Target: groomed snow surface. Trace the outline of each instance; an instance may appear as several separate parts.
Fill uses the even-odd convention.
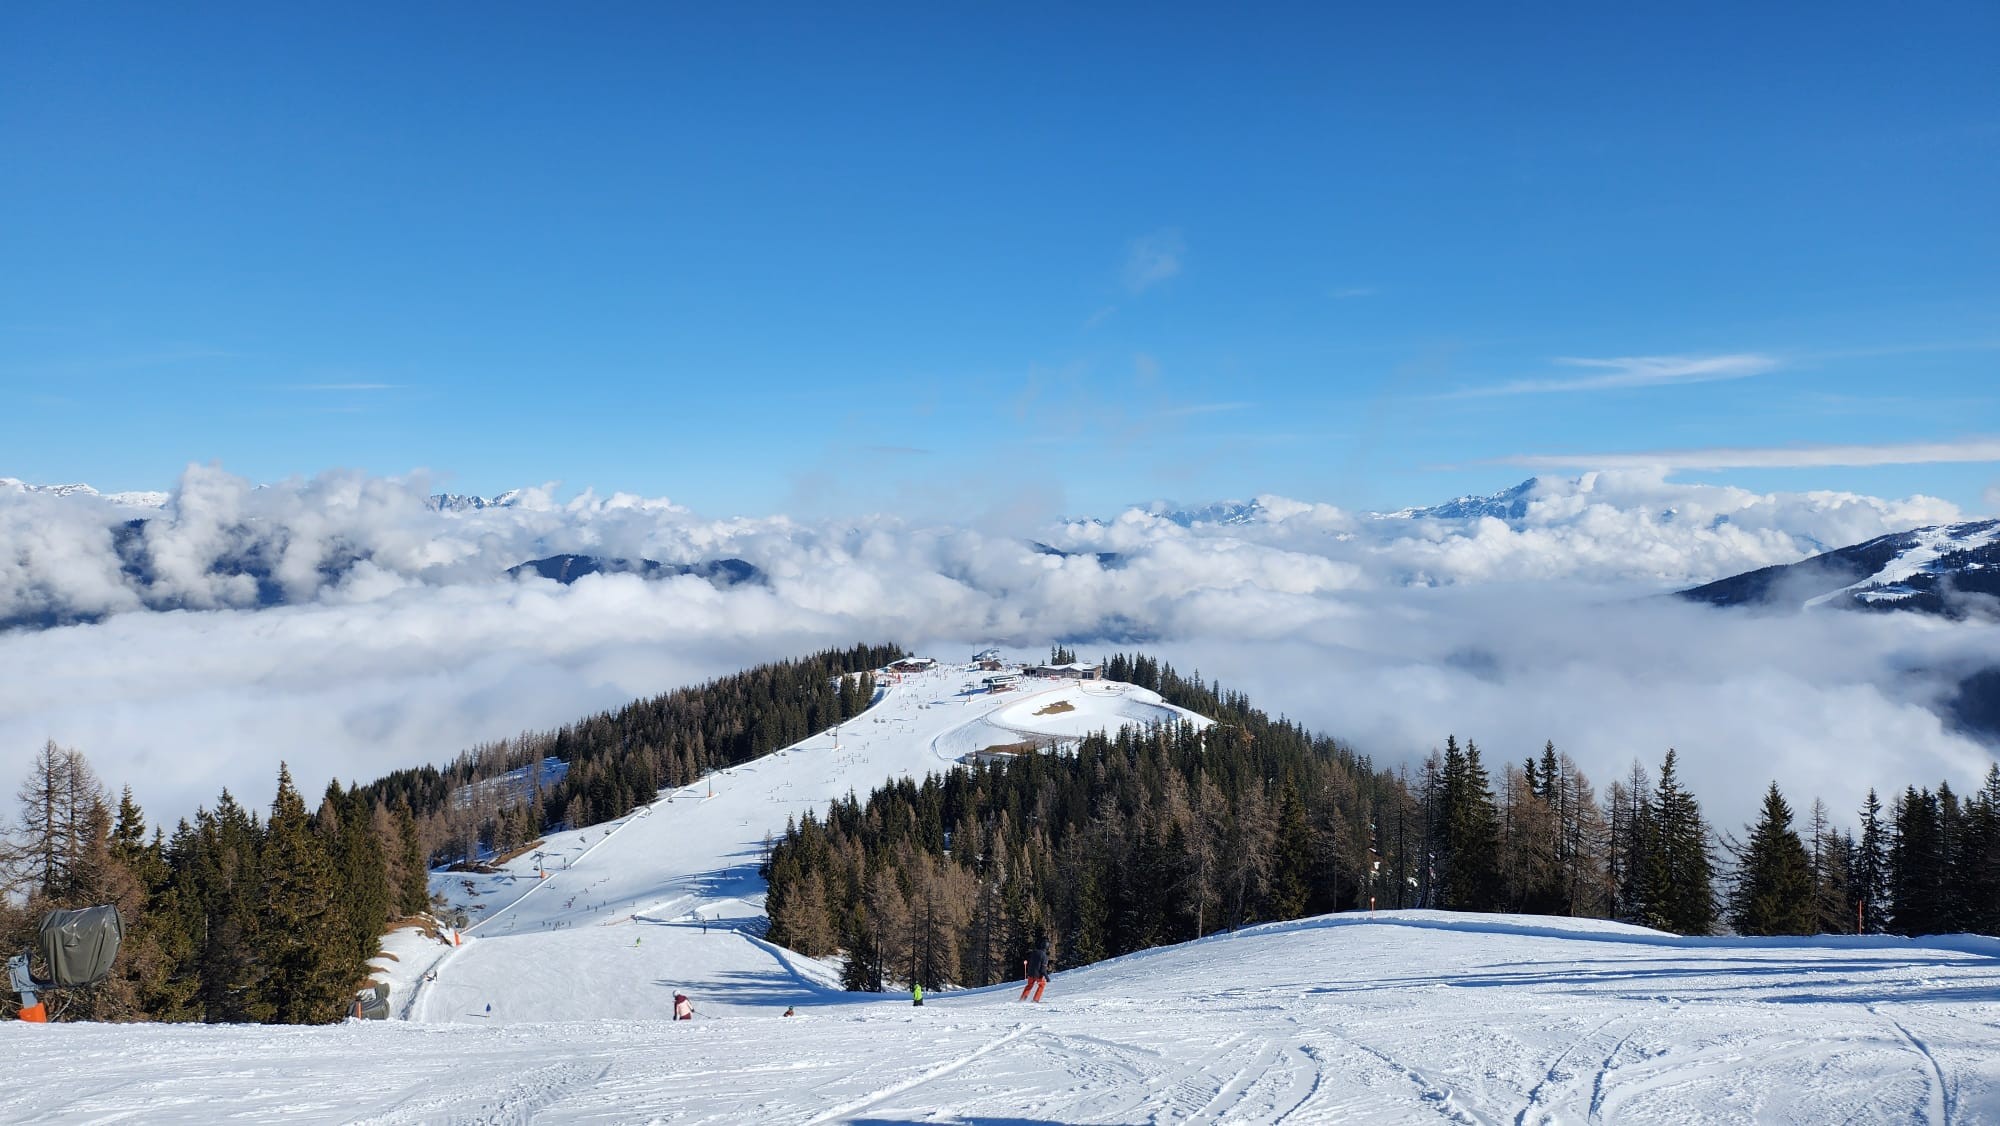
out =
[[[549,838],[540,861],[524,856],[500,876],[438,878],[478,919],[459,948],[401,931],[390,943],[395,1021],[322,1027],[0,1025],[0,1121],[623,1122],[1688,1122],[2000,1121],[2000,942],[1990,939],[1687,940],[1613,923],[1420,912],[1345,915],[1258,927],[1057,974],[1041,1006],[1015,1000],[1018,985],[931,995],[919,1010],[906,997],[841,993],[835,968],[763,943],[758,860],[764,833],[850,789],[862,795],[888,775],[942,768],[969,750],[1170,715],[1158,696],[1125,686],[1026,681],[1018,692],[983,694],[975,671],[943,670],[896,684],[859,720],[752,763],[675,792],[615,824]],[[694,997],[696,1021],[666,1020],[674,991]]]

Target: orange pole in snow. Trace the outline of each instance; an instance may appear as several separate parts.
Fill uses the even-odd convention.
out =
[[[39,1003],[22,1008],[18,1018],[23,1022],[38,1023],[47,1023],[47,1017],[45,1003]]]

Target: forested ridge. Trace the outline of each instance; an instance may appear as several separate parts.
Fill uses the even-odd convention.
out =
[[[1016,977],[1021,948],[1039,932],[1053,937],[1059,963],[1071,965],[1252,923],[1366,906],[1524,911],[1620,918],[1690,934],[1726,924],[1742,933],[1880,932],[2000,931],[2000,768],[1972,795],[1912,787],[1885,806],[1870,792],[1857,834],[1836,830],[1818,802],[1801,833],[1775,785],[1744,841],[1713,831],[1668,751],[1656,777],[1637,764],[1603,794],[1555,747],[1493,773],[1478,746],[1451,738],[1419,766],[1384,769],[1346,746],[1145,656],[1117,656],[1106,671],[1218,721],[1206,731],[1173,725],[1085,738],[1075,750],[886,784],[864,803],[852,795],[788,830],[769,855],[771,938],[811,954],[845,953],[850,987],[978,985]],[[400,771],[365,786],[331,784],[311,807],[283,768],[267,813],[227,794],[170,830],[149,826],[128,788],[115,803],[81,752],[47,744],[19,789],[19,816],[0,839],[0,942],[20,950],[44,909],[114,902],[127,924],[126,943],[110,981],[60,997],[67,1019],[313,1022],[339,1019],[387,922],[427,907],[427,868],[519,847],[555,825],[583,827],[619,816],[657,791],[778,749],[866,709],[875,670],[902,654],[894,647],[861,646],[756,668],[461,754],[448,765]],[[553,758],[568,770],[548,786],[538,765]]]
[[[1342,743],[1256,709],[1245,697],[1139,655],[1110,659],[1106,675],[1158,691],[1170,702],[1216,719],[1211,729],[1172,725],[1085,737],[1071,753],[1030,755],[882,786],[864,801],[852,795],[789,827],[768,858],[770,939],[812,955],[845,954],[848,988],[977,986],[1017,978],[1023,949],[1046,935],[1069,967],[1243,925],[1369,906],[1540,913],[1621,919],[1683,934],[1711,934],[1724,925],[1744,934],[2000,932],[2000,765],[1971,798],[1912,786],[1885,811],[1871,790],[1860,813],[1861,835],[1835,829],[1817,801],[1802,834],[1775,783],[1745,841],[1714,830],[1680,779],[1676,754],[1668,749],[1655,776],[1639,763],[1599,794],[1585,774],[1551,743],[1495,775],[1477,745],[1450,737],[1419,766],[1385,769]]]
[[[518,847],[557,825],[582,827],[619,817],[664,787],[760,756],[862,711],[873,697],[873,670],[903,655],[894,646],[857,646],[756,668],[626,705],[557,729],[473,748],[446,765],[399,771],[366,786],[330,784],[311,810],[282,765],[268,813],[247,808],[228,792],[170,830],[149,826],[128,786],[115,804],[81,751],[47,743],[18,791],[18,817],[0,831],[0,952],[26,949],[41,914],[53,908],[115,903],[127,929],[112,978],[95,986],[50,995],[51,1007],[66,1019],[318,1023],[342,1017],[389,922],[427,909],[427,868]],[[568,766],[562,780],[544,789],[537,765],[552,758]]]
[[[480,855],[512,850],[558,824],[579,828],[618,818],[665,787],[685,785],[712,771],[754,759],[859,714],[871,703],[875,689],[874,671],[905,655],[893,645],[860,645],[793,660],[765,664],[700,685],[633,702],[556,729],[471,748],[443,768],[429,766],[397,771],[362,788],[371,801],[392,805],[408,802],[440,864],[476,860]],[[534,765],[553,758],[569,767],[560,782],[544,789]],[[522,785],[506,786],[492,783],[515,772],[525,773]]]

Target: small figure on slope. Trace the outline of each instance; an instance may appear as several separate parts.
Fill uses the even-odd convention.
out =
[[[920,1007],[923,1005],[923,990],[920,981],[912,984],[912,990],[913,1006]]]
[[[1028,1001],[1032,990],[1032,1001],[1040,1002],[1048,981],[1049,939],[1043,936],[1024,961],[1024,986],[1019,1000]]]
[[[693,1016],[693,1010],[691,1000],[684,994],[677,992],[674,997],[673,1019],[677,1021],[684,1020],[691,1020]]]

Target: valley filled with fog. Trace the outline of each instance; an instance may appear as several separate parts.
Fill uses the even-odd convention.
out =
[[[1771,494],[1673,481],[1653,470],[1538,479],[1500,493],[1385,514],[1275,497],[1188,509],[1160,504],[1053,522],[708,516],[664,499],[528,488],[495,500],[436,495],[426,480],[338,473],[262,486],[215,468],[191,467],[168,494],[127,496],[0,486],[1,614],[0,769],[16,777],[46,739],[83,750],[113,787],[130,782],[143,806],[170,823],[227,788],[258,800],[285,759],[309,793],[330,777],[358,781],[763,661],[829,645],[881,640],[956,657],[988,643],[1031,649],[1061,640],[1086,655],[1141,649],[1225,683],[1388,764],[1419,760],[1450,733],[1477,741],[1493,762],[1521,759],[1552,739],[1600,784],[1673,746],[1718,826],[1742,824],[1767,781],[1849,812],[1869,785],[1899,788],[1913,779],[1976,783],[1993,750],[1953,724],[1951,698],[1961,677],[2000,654],[2000,630],[1988,617],[1718,608],[1667,597],[1685,587],[1966,514],[1944,501],[1820,492]],[[558,555],[665,564],[654,576],[602,572],[559,584],[520,565]]]

